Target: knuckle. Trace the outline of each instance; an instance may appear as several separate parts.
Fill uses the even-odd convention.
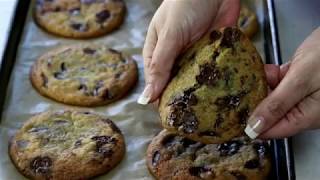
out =
[[[271,116],[272,116],[276,118],[280,118],[281,117],[286,113],[284,109],[283,102],[282,102],[278,100],[274,100],[270,101],[267,105],[267,109]]]

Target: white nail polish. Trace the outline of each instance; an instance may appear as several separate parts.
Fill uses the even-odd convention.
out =
[[[142,95],[138,98],[137,103],[143,105],[147,105],[149,103],[150,99],[151,98],[145,97]]]
[[[259,134],[254,130],[258,128],[257,127],[261,124],[261,120],[257,120],[255,124],[254,124],[252,128],[248,123],[245,129],[245,133],[252,139],[255,139]]]
[[[150,99],[151,87],[151,85],[147,85],[144,90],[142,94],[140,96],[137,101],[137,103],[143,105],[147,105],[150,101],[151,97]]]

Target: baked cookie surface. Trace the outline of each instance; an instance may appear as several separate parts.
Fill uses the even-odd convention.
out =
[[[267,86],[263,63],[258,53],[253,45],[239,29],[235,28],[225,28],[218,31],[214,31],[200,40],[183,55],[178,60],[179,64],[175,66],[176,71],[174,76],[164,91],[160,99],[159,111],[163,127],[170,131],[176,132],[191,139],[205,143],[221,143],[229,140],[237,136],[242,136],[249,115],[267,94]]]
[[[41,94],[62,103],[81,106],[95,106],[108,104],[124,96],[136,83],[138,74],[135,61],[118,51],[114,50],[102,45],[86,44],[82,45],[75,45],[62,47],[48,52],[37,59],[30,72],[30,78],[33,85]]]
[[[251,38],[257,33],[259,29],[259,25],[256,14],[247,7],[245,5],[241,5],[240,13],[238,21],[238,26],[244,34]]]
[[[74,38],[85,38],[96,37],[110,32],[120,26],[123,22],[125,14],[125,4],[123,0],[37,0],[35,5],[34,12],[35,22],[36,20],[37,24],[47,31],[51,33],[65,37]]]
[[[11,140],[9,144],[9,154],[12,161],[18,170],[25,176],[32,179],[54,179],[61,180],[86,179],[106,173],[117,165],[122,159],[125,153],[125,145],[123,136],[117,126],[109,119],[100,115],[89,112],[68,110],[64,111],[48,111],[34,116],[22,126]]]
[[[209,180],[244,180],[248,179],[253,180],[262,180],[267,178],[271,168],[271,163],[269,155],[269,145],[265,142],[258,140],[251,141],[245,137],[236,138],[222,144],[204,144],[197,142],[191,140],[167,131],[168,130],[163,130],[153,139],[148,148],[147,153],[147,165],[150,171],[156,179],[163,180],[186,180],[198,180],[202,179]]]

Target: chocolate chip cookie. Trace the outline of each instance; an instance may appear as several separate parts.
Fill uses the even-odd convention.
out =
[[[112,31],[120,26],[123,22],[125,14],[125,4],[123,0],[37,0],[35,5],[34,12],[35,22],[36,20],[37,24],[47,31],[51,33],[65,37],[74,38],[85,38],[96,37],[107,33]]]
[[[86,179],[106,173],[116,166],[123,158],[125,151],[125,145],[123,136],[117,126],[109,119],[103,116],[90,112],[67,110],[63,111],[52,111],[44,112],[34,116],[21,127],[9,143],[9,154],[12,161],[21,174],[29,178],[34,179],[56,179],[63,180]]]
[[[72,105],[85,106],[91,106],[104,105],[110,103],[123,96],[133,87],[137,79],[137,67],[134,60],[120,52],[102,45],[86,44],[80,45],[66,46],[51,51],[43,55],[36,61],[31,70],[30,77],[33,86],[43,95],[60,102]]]
[[[198,180],[202,179],[209,180],[244,180],[248,179],[253,180],[260,180],[267,179],[269,173],[271,169],[269,150],[269,145],[263,141],[257,140],[251,141],[245,137],[236,138],[221,144],[203,144],[163,130],[152,141],[147,150],[147,165],[151,174],[160,180],[182,180],[186,179],[191,180]]]
[[[241,30],[246,35],[250,38],[251,38],[258,32],[259,26],[259,25],[256,14],[249,9],[249,8],[244,5],[241,6],[240,15],[237,23],[238,25],[238,26]]]
[[[159,111],[163,127],[169,130],[203,143],[221,143],[230,140],[234,137],[242,135],[249,115],[267,94],[267,86],[263,63],[259,55],[254,46],[240,30],[236,28],[227,27],[218,31],[214,31],[207,35],[196,43],[179,58],[177,64],[174,68],[174,76],[164,91],[160,99]]]

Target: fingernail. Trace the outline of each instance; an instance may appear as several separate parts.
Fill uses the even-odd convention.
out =
[[[143,105],[147,105],[149,102],[151,98],[152,88],[152,87],[149,83],[145,88],[143,92],[140,96],[137,101],[137,103]]]
[[[245,133],[252,139],[254,139],[258,136],[259,136],[260,133],[262,129],[263,118],[261,117],[255,118],[257,117],[253,117],[248,120],[248,123],[245,129]]]

